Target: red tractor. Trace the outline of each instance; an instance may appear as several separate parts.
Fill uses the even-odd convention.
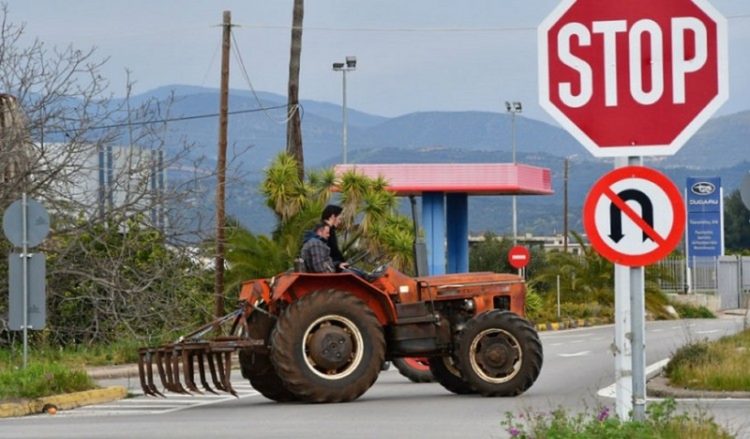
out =
[[[153,382],[153,362],[157,367],[163,386],[168,390],[180,392],[199,391],[193,377],[196,364],[203,389],[214,391],[206,379],[206,361],[215,388],[233,393],[229,378],[231,354],[237,350],[242,373],[261,394],[275,401],[340,402],[355,400],[373,385],[385,360],[414,357],[425,358],[436,381],[450,391],[458,394],[477,393],[487,396],[515,396],[530,388],[539,375],[543,360],[542,346],[534,327],[524,317],[525,284],[517,275],[484,272],[429,276],[412,278],[388,266],[382,266],[363,278],[352,273],[316,274],[290,271],[271,278],[246,281],[241,288],[239,309],[170,345],[140,349],[141,384],[146,394],[162,395]],[[229,335],[208,339],[203,337],[222,323],[232,321]],[[180,382],[180,374],[184,377],[185,387]]]

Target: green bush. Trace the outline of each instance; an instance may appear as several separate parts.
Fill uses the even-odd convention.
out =
[[[698,306],[686,303],[675,302],[671,304],[675,309],[681,318],[716,318],[715,314],[708,309],[704,306],[700,305]]]
[[[690,343],[680,348],[675,352],[664,371],[667,376],[669,376],[681,367],[692,367],[704,364],[711,361],[708,342],[704,341],[700,341]]]

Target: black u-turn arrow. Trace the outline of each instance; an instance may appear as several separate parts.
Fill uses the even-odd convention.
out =
[[[628,189],[620,192],[616,195],[624,202],[631,201],[635,201],[639,203],[641,207],[641,215],[643,220],[653,229],[653,206],[648,196],[644,193],[635,189]],[[617,244],[624,236],[622,232],[622,212],[618,206],[611,202],[610,207],[610,233],[609,237]],[[641,238],[645,242],[647,239],[651,239],[644,230]]]

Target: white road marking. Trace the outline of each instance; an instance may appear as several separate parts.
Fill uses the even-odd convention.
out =
[[[718,329],[714,329],[712,330],[707,330],[695,331],[695,334],[709,334],[719,332],[721,331]]]
[[[199,394],[177,394],[170,392],[165,392],[166,398],[145,396],[140,390],[130,390],[135,395],[132,397],[103,404],[86,406],[70,410],[61,410],[57,412],[58,417],[112,416],[133,415],[148,415],[169,413],[183,410],[187,408],[214,404],[237,399],[233,395],[221,392],[217,395],[209,393]],[[238,378],[239,382],[233,380],[232,385],[240,399],[260,395],[244,379]]]
[[[558,354],[558,356],[567,358],[570,357],[577,357],[584,356],[591,353],[591,351],[586,350],[588,351],[583,351],[574,353],[566,354]]]

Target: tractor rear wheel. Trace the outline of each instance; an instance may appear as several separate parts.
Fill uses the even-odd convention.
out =
[[[458,338],[456,353],[459,370],[468,383],[479,393],[485,396],[516,396],[529,389],[538,377],[542,366],[543,358],[542,346],[538,335],[530,323],[512,312],[495,310],[480,314],[469,321]]]
[[[297,400],[296,396],[285,387],[284,384],[274,369],[267,354],[254,353],[248,350],[239,350],[239,361],[243,377],[248,379],[252,387],[265,397],[274,401],[281,402],[291,402]]]
[[[401,375],[416,383],[423,383],[432,382],[435,380],[433,375],[430,370],[428,358],[423,357],[406,357],[402,358],[396,358],[392,360],[394,365]]]
[[[271,360],[276,371],[286,387],[301,400],[308,402],[342,402],[354,400],[370,388],[377,378],[385,356],[385,342],[382,328],[374,313],[362,300],[345,291],[316,291],[299,299],[288,306],[278,319],[271,337]]]
[[[444,356],[442,357],[431,357],[429,361],[430,370],[436,381],[446,389],[456,394],[470,394],[475,392],[471,387],[463,378],[460,371],[458,369],[452,356]]]
[[[297,399],[294,394],[285,387],[275,370],[267,352],[258,352],[251,349],[243,349],[238,352],[239,362],[242,376],[250,381],[251,386],[266,398],[279,402],[291,402]],[[255,311],[248,318],[246,326],[240,328],[247,328],[249,338],[264,339],[268,343],[275,320],[266,313]]]

